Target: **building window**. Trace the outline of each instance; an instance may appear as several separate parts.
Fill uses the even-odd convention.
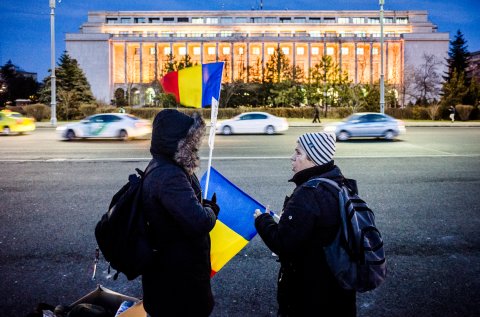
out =
[[[255,55],[260,55],[260,48],[258,47],[253,47],[252,50],[252,54]]]
[[[380,19],[378,18],[369,17],[367,21],[368,24],[380,24]]]
[[[349,48],[347,47],[342,47],[341,50],[341,54],[344,55],[348,55],[349,53]]]
[[[142,37],[143,33],[142,31],[134,31],[132,32],[134,36]]]
[[[309,23],[317,23],[317,24],[321,23],[321,18],[317,17],[310,17],[309,19]]]
[[[208,17],[205,19],[205,23],[208,24],[218,24],[219,20],[218,22],[218,18],[214,17]]]
[[[295,17],[294,19],[294,23],[306,23],[306,18],[304,17]]]
[[[277,18],[275,17],[265,17],[265,23],[275,23],[277,22]]]
[[[297,47],[296,50],[296,54],[299,55],[304,55],[305,51],[304,47]]]
[[[327,55],[334,55],[334,48],[332,47],[327,47],[327,51],[326,49]]]
[[[117,21],[117,18],[106,18],[106,23],[109,24],[113,24],[117,23],[118,19]]]
[[[199,17],[193,17],[192,19],[192,23],[195,24],[203,24],[204,21],[203,18]]]
[[[338,23],[341,24],[348,24],[349,22],[349,18],[347,17],[339,17],[338,19]]]
[[[193,47],[193,54],[196,55],[200,55],[201,53],[201,48],[199,47]]]
[[[204,37],[216,37],[217,35],[217,33],[213,32],[206,32],[208,33],[204,33]]]
[[[130,33],[127,31],[119,31],[119,35],[126,36]]]
[[[356,49],[357,55],[364,55],[364,48],[362,47],[357,47],[357,51]]]
[[[174,18],[172,17],[164,17],[163,20],[164,23],[172,23],[174,22]]]
[[[189,18],[187,17],[178,17],[177,20],[178,23],[187,23],[189,22]]]
[[[268,47],[267,50],[267,55],[273,55],[275,50],[274,49],[273,47]]]
[[[208,47],[207,50],[207,54],[210,55],[216,55],[216,48],[214,47]]]
[[[379,53],[379,52],[378,48],[374,47],[373,49],[372,47],[372,54],[374,55],[378,55]]]
[[[155,55],[156,50],[155,47],[151,47],[149,50],[150,55]]]
[[[164,55],[170,55],[171,54],[171,50],[170,47],[164,47],[164,51],[163,49],[164,53]]]
[[[289,48],[287,47],[282,47],[281,49],[283,53],[283,54],[287,55],[291,54],[289,52]]]
[[[291,23],[291,18],[289,17],[280,17],[280,23]]]
[[[337,19],[329,17],[325,17],[323,20],[324,23],[335,23],[335,20]]]
[[[362,31],[358,31],[354,32],[355,36],[358,37],[365,37],[367,36],[366,32]]]
[[[319,55],[319,48],[317,47],[312,47],[311,50],[311,54],[314,55]]]
[[[365,19],[362,17],[363,18],[358,17],[354,18],[356,17],[352,18],[352,23],[355,24],[363,24],[365,23]]]
[[[160,18],[148,18],[148,22],[151,23],[160,23]]]
[[[396,19],[396,23],[399,24],[408,24],[408,18],[406,17],[397,17]]]
[[[230,47],[223,47],[222,49],[222,53],[225,55],[229,55],[230,53]]]
[[[231,17],[221,17],[220,22],[221,20],[221,24],[232,24],[233,22],[233,18]]]
[[[138,48],[134,48],[134,55],[139,55],[140,51],[140,49]]]
[[[238,17],[235,19],[236,23],[247,23],[247,18],[245,17]]]
[[[239,47],[238,52],[239,55],[243,55],[244,53],[244,48],[243,47]]]
[[[384,23],[387,24],[393,24],[394,22],[394,21],[393,17],[384,17]]]
[[[232,36],[233,32],[231,31],[221,31],[220,34],[221,37],[228,37]]]
[[[121,18],[120,21],[120,23],[125,24],[131,23],[131,18]]]
[[[324,34],[318,31],[314,31],[316,32],[309,32],[311,38],[312,37],[322,37],[322,34]]]
[[[178,54],[181,55],[186,55],[186,47],[179,47],[178,50]]]
[[[262,22],[262,18],[260,17],[251,17],[250,19],[250,23],[260,23]]]
[[[144,18],[134,18],[134,23],[145,23],[146,21],[146,19]]]

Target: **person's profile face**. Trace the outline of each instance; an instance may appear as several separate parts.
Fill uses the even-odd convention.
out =
[[[303,148],[298,142],[293,153],[291,157],[292,170],[295,174],[302,170],[315,166],[315,165],[308,157],[306,152]]]

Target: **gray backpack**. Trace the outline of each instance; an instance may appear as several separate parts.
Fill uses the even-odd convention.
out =
[[[335,276],[340,286],[345,289],[361,292],[372,290],[379,286],[386,279],[386,261],[382,237],[375,224],[374,213],[358,195],[356,191],[356,182],[353,180],[346,180],[351,186],[341,185],[331,179],[323,178],[315,178],[307,181],[307,186],[312,187],[318,187],[319,183],[327,184],[327,187],[336,189],[334,190],[339,193],[339,204],[341,216],[341,224],[337,235],[332,243],[324,248],[325,255],[329,266],[332,272]]]

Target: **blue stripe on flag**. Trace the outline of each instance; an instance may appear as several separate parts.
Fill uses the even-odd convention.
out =
[[[210,106],[212,102],[212,97],[219,101],[220,97],[219,95],[222,79],[223,70],[224,66],[224,62],[218,62],[216,63],[202,64],[202,107]]]
[[[227,179],[211,166],[210,178],[208,191],[210,198],[215,192],[217,197],[217,203],[220,207],[219,220],[227,226],[249,241],[257,234],[254,224],[254,219],[253,214],[256,208],[265,211],[265,207],[247,194]],[[202,177],[201,182],[202,190],[205,190],[206,172]]]

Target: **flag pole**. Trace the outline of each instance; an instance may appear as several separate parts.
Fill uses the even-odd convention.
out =
[[[221,89],[221,81],[218,94],[219,100],[216,100],[212,95],[211,114],[211,118],[209,138],[208,142],[209,146],[209,156],[207,168],[206,182],[205,183],[204,199],[207,199],[210,175],[213,153],[215,139],[216,125],[218,113],[219,104]],[[223,70],[224,64],[222,67],[222,79],[223,77]]]

